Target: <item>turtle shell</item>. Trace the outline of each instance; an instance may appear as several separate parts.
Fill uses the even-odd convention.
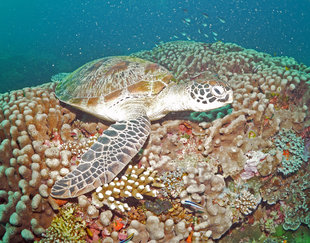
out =
[[[167,69],[155,63],[135,57],[125,56],[114,56],[98,59],[87,63],[73,72],[57,85],[55,92],[57,98],[66,103],[82,108],[90,108],[90,106],[112,102],[123,95],[130,96],[130,95],[142,97],[147,97],[156,95],[162,91],[170,82],[176,82],[175,78],[170,73]]]

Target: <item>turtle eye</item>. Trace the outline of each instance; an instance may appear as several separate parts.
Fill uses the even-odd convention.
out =
[[[212,89],[212,93],[217,96],[223,95],[225,91],[223,87],[221,86],[214,86]]]

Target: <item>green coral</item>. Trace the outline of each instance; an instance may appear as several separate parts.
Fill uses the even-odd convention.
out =
[[[293,130],[282,129],[275,138],[274,142],[278,150],[283,151],[282,162],[282,166],[277,170],[280,172],[284,175],[288,175],[297,171],[298,171],[301,166],[303,162],[307,160],[304,155],[304,142],[302,138],[297,136]],[[287,152],[289,153],[285,154],[285,151]]]
[[[50,226],[43,235],[44,238],[40,240],[40,243],[63,242],[67,243],[72,242],[77,242],[82,243],[86,242],[86,223],[78,214],[78,206],[71,204],[60,209],[59,213],[55,216]]]
[[[292,182],[289,187],[285,189],[286,193],[287,200],[285,200],[286,204],[284,207],[285,221],[282,227],[286,230],[294,230],[298,229],[301,224],[302,223],[310,228],[310,210],[309,206],[310,187],[309,174],[307,173],[304,175],[299,177]]]
[[[206,121],[207,122],[211,122],[219,118],[222,118],[227,115],[232,113],[233,110],[230,104],[223,107],[205,112],[191,112],[189,117],[188,120],[190,120],[198,122]]]

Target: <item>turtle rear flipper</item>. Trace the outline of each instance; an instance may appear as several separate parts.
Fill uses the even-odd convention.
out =
[[[141,116],[137,118],[125,121],[116,122],[107,129],[81,158],[81,162],[76,169],[71,172],[62,179],[56,182],[52,188],[51,195],[56,198],[73,198],[91,191],[103,184],[108,183],[117,175],[121,172],[121,171],[140,150],[145,142],[150,132],[150,120],[145,116]]]

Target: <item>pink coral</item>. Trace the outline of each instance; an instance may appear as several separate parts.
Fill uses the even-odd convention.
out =
[[[244,166],[244,173],[243,171],[240,175],[243,180],[246,180],[251,178],[257,174],[258,174],[258,170],[257,167],[260,162],[264,159],[266,158],[267,154],[264,153],[260,151],[251,151],[245,154],[248,158]]]

